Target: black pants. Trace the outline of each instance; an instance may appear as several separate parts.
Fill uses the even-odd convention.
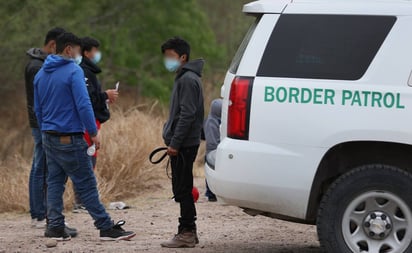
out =
[[[180,149],[178,156],[171,157],[172,179],[172,185],[175,201],[180,203],[180,210],[179,227],[178,231],[179,233],[185,230],[196,230],[196,210],[192,193],[193,185],[193,164],[196,158],[198,150],[198,145],[193,147],[185,147]]]

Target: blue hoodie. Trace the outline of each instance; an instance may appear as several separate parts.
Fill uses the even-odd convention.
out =
[[[58,55],[49,55],[46,59],[42,67],[35,77],[34,84],[34,106],[37,119],[39,126],[42,131],[55,131],[61,133],[78,133],[87,130],[91,136],[97,135],[97,130],[92,105],[88,94],[83,71],[73,60],[64,58]]]

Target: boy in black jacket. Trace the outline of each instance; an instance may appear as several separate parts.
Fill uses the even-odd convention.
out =
[[[172,176],[172,186],[175,201],[179,202],[181,214],[179,220],[178,233],[169,241],[162,243],[161,246],[169,248],[192,247],[199,243],[197,235],[196,222],[196,210],[192,194],[193,182],[193,164],[195,160],[200,142],[204,115],[203,95],[201,77],[204,61],[200,60],[189,61],[190,53],[190,46],[185,40],[175,37],[167,41],[162,45],[161,49],[165,59],[164,63],[167,70],[176,73],[173,89],[171,96],[169,117],[164,126],[163,133],[163,138],[165,143],[168,147],[168,154],[171,160]]]
[[[45,180],[47,172],[45,159],[45,154],[43,148],[41,132],[38,125],[34,110],[34,88],[33,84],[34,78],[37,73],[41,68],[46,58],[50,54],[54,54],[56,50],[56,40],[58,36],[65,32],[65,30],[61,28],[54,28],[47,33],[43,48],[31,48],[25,53],[30,57],[25,69],[25,82],[27,106],[28,116],[34,142],[34,151],[31,172],[30,171],[29,186],[30,212],[32,220],[32,228],[45,229],[46,207],[45,199],[46,193],[46,182]]]
[[[97,65],[101,59],[101,53],[99,49],[100,44],[95,38],[85,37],[82,40],[82,61],[80,65],[84,72],[87,88],[91,101],[96,120],[96,124],[99,130],[102,124],[111,118],[107,103],[114,103],[118,96],[118,91],[114,89],[109,89],[105,91],[102,91],[101,85],[96,75],[103,71]],[[76,213],[86,212],[86,210],[80,201],[77,194],[75,194],[75,200],[73,212]],[[97,151],[92,157],[93,168],[95,168],[97,160]],[[85,138],[88,144],[92,145],[91,139],[87,131],[85,134]]]

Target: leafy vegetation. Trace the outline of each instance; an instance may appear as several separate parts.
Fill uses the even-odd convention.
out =
[[[93,36],[101,41],[103,54],[102,67],[104,71],[100,78],[106,86],[110,86],[118,80],[132,87],[137,97],[152,97],[166,102],[170,91],[172,77],[164,71],[160,49],[161,43],[170,37],[178,35],[188,40],[192,46],[192,58],[203,57],[206,61],[205,78],[207,82],[216,87],[220,86],[222,77],[232,56],[251,21],[241,13],[241,8],[245,0],[120,0],[116,1],[106,0],[73,0],[69,1],[61,0],[50,1],[46,0],[17,0],[13,1],[0,1],[0,51],[3,57],[0,63],[0,80],[3,84],[0,89],[22,89],[23,71],[26,60],[24,52],[31,47],[41,47],[46,33],[50,28],[58,26],[73,32],[79,36]]]

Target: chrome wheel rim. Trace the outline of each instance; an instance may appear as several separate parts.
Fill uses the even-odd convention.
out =
[[[385,253],[400,253],[405,251],[411,243],[412,237],[412,214],[410,209],[404,201],[393,193],[380,191],[370,191],[362,194],[353,200],[345,210],[342,221],[342,231],[345,242],[352,252]]]

